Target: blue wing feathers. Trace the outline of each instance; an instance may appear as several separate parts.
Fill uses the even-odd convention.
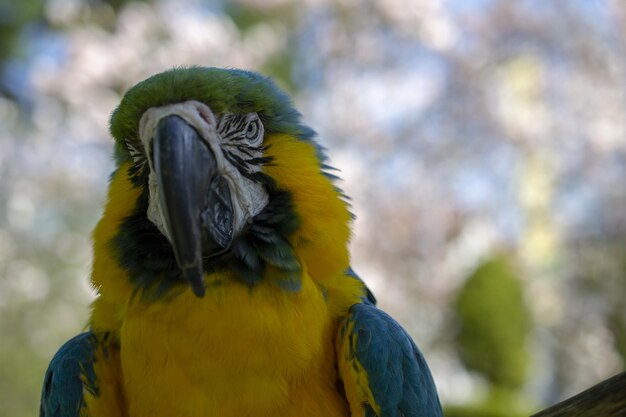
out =
[[[420,417],[443,416],[434,383],[430,371],[422,354],[405,330],[387,314],[370,303],[361,303],[351,307],[348,320],[352,323],[352,336],[356,341],[352,348],[353,355],[367,373],[370,390],[380,409],[380,417]],[[367,404],[365,411],[366,416],[376,417],[374,410]]]
[[[94,335],[90,332],[86,332],[72,338],[61,347],[51,361],[46,372],[43,385],[40,409],[40,417],[79,417],[80,411],[83,406],[83,387],[97,396],[96,378],[93,366],[94,351],[97,341]]]

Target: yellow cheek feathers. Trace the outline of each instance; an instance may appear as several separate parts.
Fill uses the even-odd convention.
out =
[[[300,140],[288,135],[281,134],[266,137],[267,153],[274,161],[263,168],[264,172],[273,178],[281,189],[290,190],[300,221],[300,226],[292,241],[297,254],[307,266],[310,276],[321,284],[326,284],[328,280],[344,273],[349,264],[349,255],[347,245],[350,235],[349,225],[351,216],[345,203],[329,179],[322,173],[314,144]]]
[[[91,283],[100,295],[92,305],[91,327],[96,331],[110,331],[119,329],[119,316],[121,312],[117,310],[132,293],[133,289],[129,281],[127,272],[120,267],[112,252],[111,241],[118,231],[120,224],[125,217],[131,214],[142,190],[133,186],[127,174],[130,164],[125,162],[115,172],[110,183],[107,200],[103,215],[93,232],[94,256],[91,277]]]

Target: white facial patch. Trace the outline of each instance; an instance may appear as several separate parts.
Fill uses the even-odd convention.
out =
[[[150,108],[143,114],[139,124],[139,133],[144,149],[149,153],[159,120],[167,116],[177,115],[186,121],[189,125],[194,127],[212,151],[216,159],[217,171],[216,175],[222,175],[228,182],[231,194],[233,213],[233,226],[234,236],[238,235],[250,220],[262,211],[269,201],[269,196],[262,185],[244,176],[224,155],[223,149],[227,149],[233,145],[222,138],[218,132],[218,121],[208,106],[198,101],[189,101],[181,103]],[[149,192],[149,204],[147,212],[148,219],[171,241],[171,236],[165,225],[159,201],[159,189],[151,158],[147,157],[150,170],[148,182]],[[258,146],[245,151],[253,157],[262,157],[262,152]],[[260,166],[256,165],[249,166],[251,172],[260,171]]]

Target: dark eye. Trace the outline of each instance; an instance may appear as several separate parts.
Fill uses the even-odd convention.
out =
[[[258,120],[253,120],[247,125],[246,130],[246,138],[251,140],[256,138],[259,130]]]

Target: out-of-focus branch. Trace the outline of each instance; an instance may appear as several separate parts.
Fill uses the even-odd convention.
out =
[[[626,416],[626,372],[622,372],[574,396],[535,414],[531,417],[611,417]]]

